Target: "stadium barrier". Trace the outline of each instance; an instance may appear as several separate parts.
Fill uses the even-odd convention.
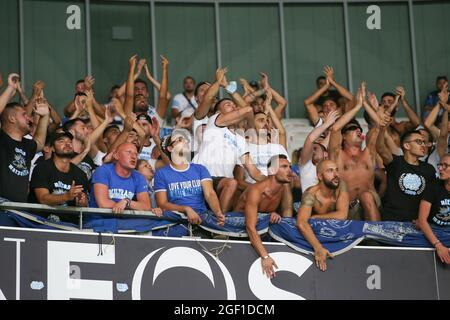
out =
[[[281,243],[263,243],[279,267],[276,277],[270,280],[263,276],[260,259],[248,241],[228,241],[193,239],[181,239],[128,235],[119,235],[20,228],[0,227],[0,299],[144,299],[207,300],[226,299],[230,300],[255,299],[450,299],[450,270],[435,259],[434,249],[420,248],[357,247],[328,261],[328,269],[325,273],[318,270],[311,255],[304,255]]]

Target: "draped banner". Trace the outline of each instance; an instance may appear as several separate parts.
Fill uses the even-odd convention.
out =
[[[137,235],[105,234],[71,231],[0,227],[0,300],[29,299],[138,299],[152,300],[169,299],[181,300],[180,305],[188,300],[199,300],[190,303],[201,304],[204,300],[329,299],[450,299],[450,270],[435,259],[433,249],[366,247],[357,246],[345,253],[327,261],[327,272],[322,272],[314,265],[312,255],[300,253],[281,243],[263,243],[278,266],[276,277],[270,280],[262,274],[261,261],[248,241],[207,240],[188,238],[173,238]],[[216,318],[223,309],[208,310],[209,318]],[[340,228],[351,233],[351,224]],[[243,305],[243,301],[236,301],[234,305]],[[271,302],[257,302],[269,306]]]

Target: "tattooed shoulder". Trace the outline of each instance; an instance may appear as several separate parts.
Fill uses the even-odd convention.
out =
[[[303,194],[301,202],[301,206],[304,207],[313,207],[316,199],[314,194],[309,192],[307,192]]]
[[[339,186],[339,190],[342,192],[348,192],[347,186],[345,182],[342,180],[340,180]]]

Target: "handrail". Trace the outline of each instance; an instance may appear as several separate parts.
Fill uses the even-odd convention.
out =
[[[0,209],[8,209],[21,210],[35,212],[58,213],[62,213],[72,215],[77,215],[79,218],[80,230],[82,227],[83,215],[99,215],[107,217],[124,218],[139,218],[170,221],[175,222],[180,222],[177,220],[165,217],[158,217],[152,211],[130,210],[126,210],[122,213],[118,214],[113,213],[112,209],[100,208],[79,207],[61,206],[52,206],[41,204],[14,202],[6,201],[1,203],[0,204]]]

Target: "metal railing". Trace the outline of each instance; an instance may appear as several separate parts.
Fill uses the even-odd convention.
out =
[[[31,213],[36,212],[54,214],[63,214],[77,216],[79,220],[79,229],[83,229],[83,216],[95,215],[99,216],[119,218],[139,218],[170,221],[175,222],[180,222],[177,220],[165,217],[158,217],[152,211],[130,210],[126,210],[122,213],[118,214],[112,212],[112,209],[98,208],[80,207],[58,206],[53,206],[38,204],[4,201],[6,202],[0,203],[0,210],[20,210],[27,211]]]

